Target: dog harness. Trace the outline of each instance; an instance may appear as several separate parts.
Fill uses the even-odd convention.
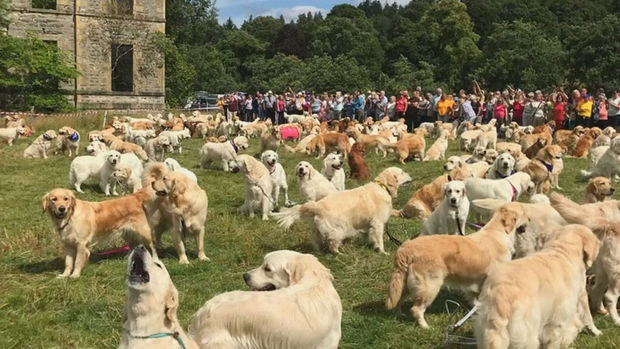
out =
[[[73,133],[67,138],[71,141],[77,141],[79,140],[79,136],[77,132],[77,131]]]
[[[545,166],[548,171],[549,172],[551,173],[552,172],[554,168],[553,164],[549,164],[543,161],[544,160],[536,159],[540,162]]]
[[[503,179],[508,177],[514,174],[515,174],[515,173],[514,169],[510,174],[506,175],[505,176],[498,171],[496,169],[495,173],[497,177],[498,175],[498,177]]]
[[[294,127],[290,126],[288,127],[284,127],[280,129],[281,137],[283,140],[290,139],[298,139],[299,137],[299,131],[297,127]]]
[[[236,154],[237,152],[238,154],[238,145],[237,147],[233,140],[231,140],[230,143],[232,146]]]
[[[50,139],[51,141],[51,137],[46,133],[43,133],[42,135],[44,139],[49,141]]]
[[[146,336],[136,336],[132,335],[129,331],[125,330],[131,338],[138,339],[157,339],[161,338],[172,337],[177,340],[177,341],[182,349],[186,349],[185,343],[183,341],[178,331],[167,333],[169,332],[161,332]]]

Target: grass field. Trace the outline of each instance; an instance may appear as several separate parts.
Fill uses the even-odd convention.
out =
[[[55,277],[63,268],[58,238],[49,217],[41,212],[41,196],[52,188],[66,187],[70,159],[66,157],[51,157],[46,160],[25,160],[21,155],[30,140],[20,139],[13,148],[0,145],[0,348],[117,348],[120,339],[126,288],[125,283],[126,255],[119,255],[103,258],[94,254],[78,280],[59,279]],[[165,250],[160,253],[179,292],[180,302],[178,314],[185,328],[192,316],[204,302],[219,293],[246,288],[241,273],[261,264],[263,254],[274,250],[290,249],[302,252],[313,252],[307,223],[299,223],[286,233],[272,221],[265,222],[238,215],[235,210],[243,203],[243,179],[241,174],[226,173],[215,169],[203,170],[198,168],[201,140],[193,139],[184,142],[184,153],[173,155],[179,162],[196,173],[201,187],[206,190],[209,200],[209,214],[206,226],[205,247],[211,262],[197,262],[193,240],[187,241],[191,265],[179,265],[168,234],[164,240]],[[451,317],[445,312],[445,299],[466,303],[458,291],[443,290],[429,311],[427,320],[433,329],[424,330],[414,325],[408,310],[412,302],[406,301],[401,314],[386,311],[383,305],[396,246],[386,239],[387,256],[376,253],[360,240],[345,243],[340,256],[324,255],[318,257],[333,273],[343,306],[341,348],[437,348],[442,346],[446,327],[464,314],[463,310]],[[401,208],[414,191],[442,173],[441,162],[410,162],[403,166],[415,180],[401,189],[393,207]],[[604,333],[598,339],[585,332],[579,336],[574,348],[615,348],[620,346],[620,328],[615,327],[607,318],[597,315],[594,322]],[[580,201],[585,184],[578,176],[578,170],[587,167],[587,160],[566,159],[560,183],[569,197]],[[64,124],[76,126],[84,137],[89,130],[101,125],[100,119],[72,119],[54,120],[36,119],[37,136],[47,128],[57,129]],[[296,181],[291,172],[298,161],[308,160],[320,169],[320,161],[301,155],[289,155],[282,149],[280,153],[283,166],[287,172],[292,200],[301,201]],[[392,218],[389,223],[389,230],[401,240],[416,235],[420,227],[420,221]],[[367,158],[373,176],[396,162],[392,156],[382,159],[371,153]],[[97,201],[105,199],[94,180],[82,185],[87,193],[78,195],[80,199]],[[258,153],[258,141],[253,139],[249,154]],[[458,332],[471,337],[471,323]],[[363,182],[347,180],[347,188],[359,186]],[[93,248],[94,253],[113,246],[99,245]],[[455,145],[451,144],[449,154],[455,154]]]

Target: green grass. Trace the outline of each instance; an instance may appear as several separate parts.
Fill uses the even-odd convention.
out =
[[[94,255],[78,280],[55,279],[63,267],[57,234],[48,216],[41,212],[41,196],[52,188],[66,187],[70,158],[52,157],[46,160],[24,160],[21,155],[30,140],[20,139],[13,148],[0,147],[0,348],[114,348],[119,343],[125,298],[125,275],[126,263],[124,255],[102,258]],[[235,210],[243,203],[243,175],[227,173],[215,169],[203,170],[197,168],[202,140],[192,139],[184,143],[184,154],[174,156],[183,165],[196,173],[209,198],[209,217],[206,224],[205,247],[211,263],[197,262],[192,238],[187,241],[191,265],[179,265],[168,234],[164,241],[165,250],[160,253],[180,294],[179,317],[186,328],[192,316],[204,302],[219,293],[245,288],[242,273],[260,264],[265,253],[280,249],[290,249],[302,252],[312,252],[308,223],[299,223],[286,233],[272,221],[267,222],[238,215]],[[332,271],[343,306],[341,348],[436,348],[442,345],[445,328],[463,315],[463,310],[452,318],[445,312],[444,301],[450,299],[465,303],[459,291],[443,290],[429,311],[427,320],[433,329],[425,331],[414,324],[408,310],[412,302],[406,301],[401,314],[386,311],[383,306],[396,246],[386,239],[386,250],[391,256],[377,254],[360,240],[345,243],[340,256],[320,255],[320,260]],[[401,208],[415,190],[442,173],[441,162],[410,162],[403,166],[414,179],[413,183],[401,189],[393,207]],[[579,336],[574,348],[616,348],[620,342],[620,330],[604,317],[595,315],[595,323],[605,333],[597,338],[585,333]],[[586,160],[567,159],[560,183],[568,197],[579,200],[586,184],[579,179],[578,171],[588,165]],[[56,129],[65,124],[76,127],[85,138],[87,131],[101,125],[101,119],[39,119],[34,121],[38,134],[48,128]],[[291,200],[301,201],[296,181],[291,172],[298,161],[308,160],[308,156],[288,154],[282,149],[281,160],[288,175]],[[401,239],[418,234],[420,221],[392,218],[389,223],[390,232]],[[373,176],[396,162],[392,156],[382,159],[371,153],[367,158]],[[87,193],[78,195],[80,199],[99,201],[104,199],[95,182],[91,181],[82,186]],[[472,337],[470,322],[458,333]],[[258,141],[253,139],[249,154],[258,153]],[[359,186],[363,182],[347,180],[347,188]],[[95,252],[112,246],[100,245],[93,248]],[[310,162],[319,169],[320,161],[311,158]],[[454,143],[448,153],[456,154]]]

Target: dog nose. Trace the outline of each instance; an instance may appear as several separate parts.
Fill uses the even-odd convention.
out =
[[[145,246],[141,245],[140,245],[136,247],[136,249],[141,250],[146,250]]]
[[[451,201],[453,204],[457,202],[456,198],[452,198]]]
[[[61,206],[58,208],[60,212],[65,212],[66,208],[63,206]]]
[[[243,278],[246,284],[248,284],[251,278],[249,274],[248,273],[244,273],[243,276]]]

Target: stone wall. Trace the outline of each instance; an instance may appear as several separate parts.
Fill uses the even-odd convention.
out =
[[[9,35],[24,37],[31,33],[44,40],[53,40],[74,59],[80,75],[75,83],[63,84],[62,88],[76,92],[68,97],[79,108],[160,108],[164,107],[165,76],[163,57],[150,52],[145,40],[150,33],[165,31],[165,0],[134,0],[133,9],[133,16],[113,17],[106,13],[110,0],[75,0],[76,6],[75,26],[73,20],[73,0],[57,0],[57,10],[32,9],[30,0],[14,0],[9,29]],[[112,44],[133,44],[133,92],[111,92],[111,56],[110,49]],[[76,83],[78,88],[73,90]]]

